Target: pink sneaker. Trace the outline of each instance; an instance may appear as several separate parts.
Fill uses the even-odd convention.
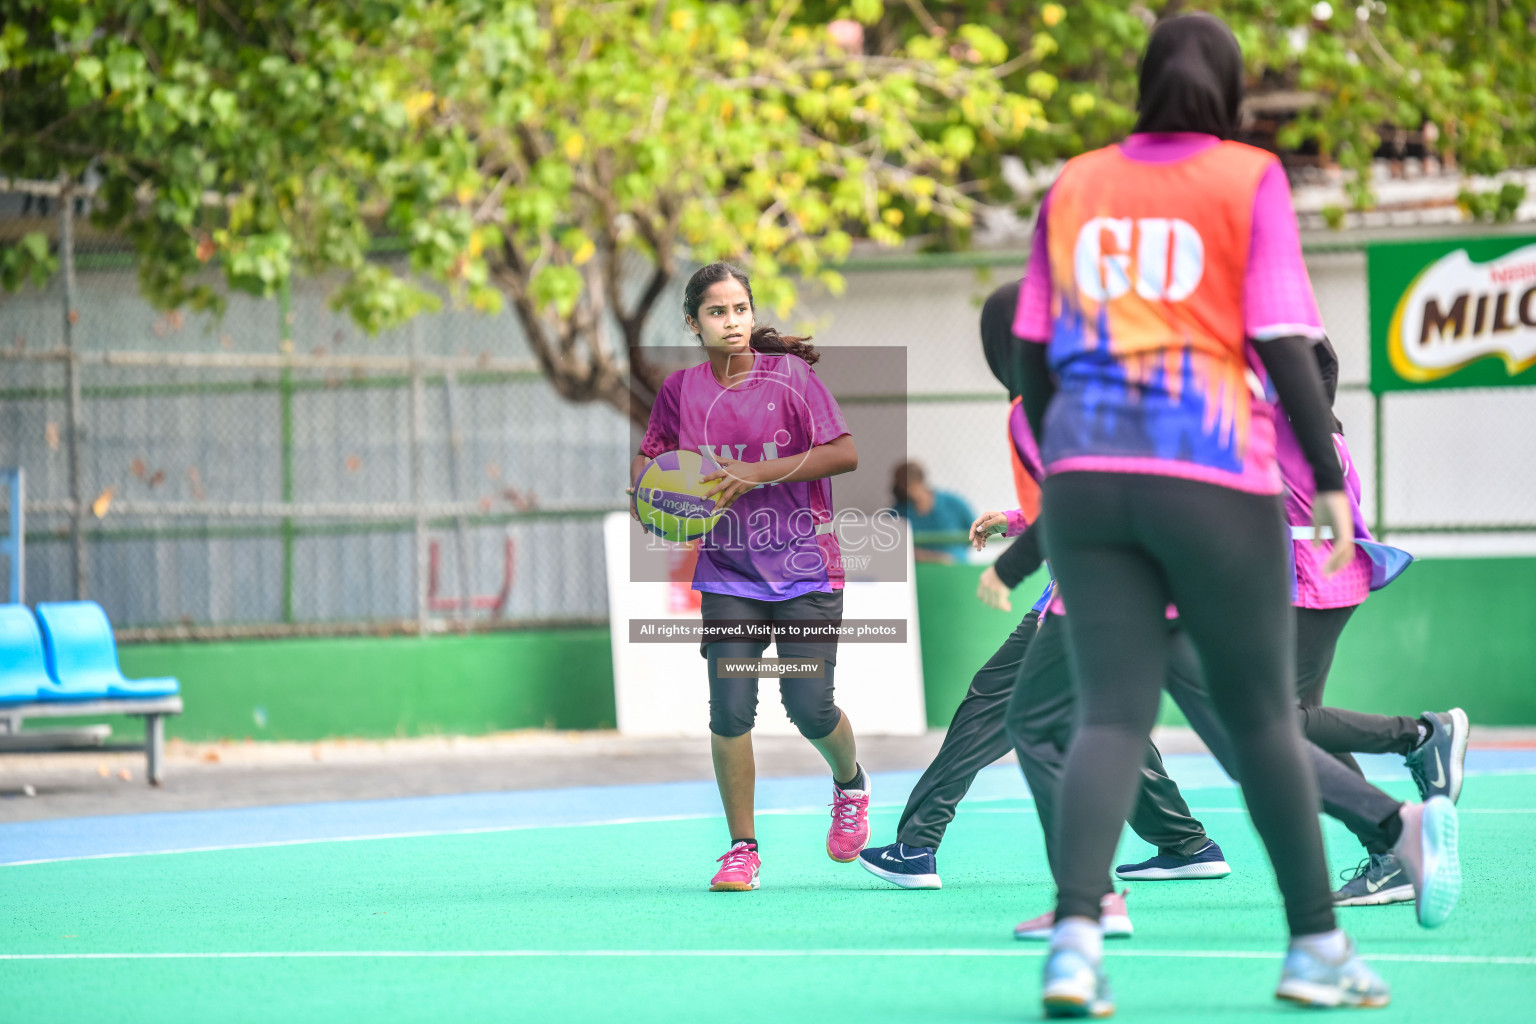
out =
[[[1128,889],[1119,893],[1111,892],[1101,899],[1101,923],[1106,938],[1130,938],[1133,934],[1133,928],[1129,918],[1125,900]],[[1026,941],[1049,941],[1054,925],[1054,913],[1048,912],[1014,926],[1014,938]]]
[[[1050,939],[1054,924],[1054,912],[1047,912],[1034,918],[1016,925],[1013,932],[1015,939],[1029,941],[1046,941]]]
[[[869,842],[870,830],[867,818],[869,801],[869,784],[866,772],[865,790],[846,790],[834,785],[834,797],[831,815],[832,820],[827,837],[827,852],[833,860],[844,863],[853,862]]]
[[[712,879],[709,891],[749,891],[757,889],[760,884],[759,876],[760,860],[756,849],[744,842],[737,842],[716,862],[723,862],[722,866]]]

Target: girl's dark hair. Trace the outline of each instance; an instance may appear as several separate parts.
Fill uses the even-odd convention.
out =
[[[686,315],[696,320],[704,293],[713,285],[734,278],[747,292],[749,304],[756,311],[749,277],[744,271],[729,263],[718,261],[702,268],[693,274],[685,288],[683,306]],[[809,342],[809,337],[781,335],[775,327],[755,326],[749,340],[750,347],[755,351],[766,354],[788,353],[797,356],[809,364],[814,364],[821,356]]]

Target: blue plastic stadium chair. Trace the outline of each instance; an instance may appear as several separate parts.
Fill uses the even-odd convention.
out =
[[[104,610],[95,601],[40,603],[35,610],[44,636],[48,670],[60,689],[72,697],[78,695],[105,696],[117,698],[170,696],[179,692],[179,682],[173,678],[129,680],[121,674],[112,629]]]
[[[32,613],[25,605],[4,603],[0,608],[0,705],[55,699],[60,689],[49,676],[43,639]]]

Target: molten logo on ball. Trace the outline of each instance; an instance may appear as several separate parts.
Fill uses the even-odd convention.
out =
[[[720,518],[712,499],[704,496],[718,481],[703,482],[701,478],[719,470],[719,466],[712,460],[695,451],[682,450],[662,453],[647,464],[634,490],[634,507],[639,520],[648,531],[669,541],[682,542],[694,540],[708,533]]]

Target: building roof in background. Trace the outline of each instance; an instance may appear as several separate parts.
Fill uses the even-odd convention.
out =
[[[1457,203],[1457,197],[1464,189],[1479,193],[1497,190],[1507,184],[1524,185],[1527,199],[1514,211],[1513,223],[1536,223],[1536,169],[1515,170],[1493,177],[1470,177],[1440,165],[1435,159],[1407,158],[1395,161],[1377,160],[1373,167],[1373,190],[1377,202],[1372,210],[1345,212],[1343,230],[1366,228],[1455,226],[1482,230],[1489,225],[1470,219]],[[1329,229],[1327,211],[1330,207],[1348,210],[1345,173],[1339,168],[1302,167],[1290,169],[1293,199],[1303,231]]]
[[[1431,158],[1408,157],[1396,160],[1380,159],[1373,166],[1374,209],[1351,211],[1346,188],[1352,175],[1338,166],[1324,167],[1315,163],[1286,161],[1299,224],[1309,243],[1327,244],[1330,239],[1344,247],[1363,240],[1359,235],[1419,234],[1426,228],[1437,234],[1452,228],[1464,233],[1509,230],[1536,223],[1536,168],[1509,171],[1494,177],[1468,176]],[[994,207],[981,210],[975,238],[978,249],[1026,249],[1033,229],[1033,214],[1021,214],[1012,208]],[[1472,220],[1458,205],[1458,195],[1465,190],[1481,193],[1497,190],[1506,184],[1525,185],[1526,197],[1507,226]],[[1018,159],[1005,158],[1004,178],[1024,203],[1037,199],[1060,172],[1060,163],[1029,171]],[[1338,228],[1330,224],[1330,211],[1344,211]]]

